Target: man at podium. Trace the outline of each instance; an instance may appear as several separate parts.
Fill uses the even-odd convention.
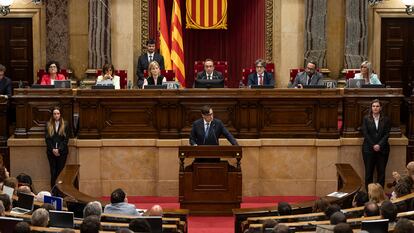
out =
[[[197,120],[193,122],[189,142],[190,140],[190,145],[196,146],[199,145],[219,145],[219,137],[223,134],[232,145],[238,145],[237,141],[230,132],[226,129],[221,120],[217,119],[214,119],[213,114],[213,109],[207,105],[202,107],[201,112],[202,118]]]

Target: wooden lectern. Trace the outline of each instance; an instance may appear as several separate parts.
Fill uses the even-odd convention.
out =
[[[239,146],[179,146],[180,169],[179,174],[179,194],[180,208],[189,209],[191,214],[200,214],[204,215],[211,214],[232,214],[232,208],[240,208],[240,204],[242,200],[242,175],[240,163],[242,156],[242,148]],[[206,162],[195,162],[185,167],[183,162],[187,158],[232,158],[236,159],[236,166],[232,166],[226,161],[214,160]]]

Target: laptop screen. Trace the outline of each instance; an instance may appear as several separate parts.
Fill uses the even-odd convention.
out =
[[[72,228],[74,227],[74,214],[73,212],[59,211],[50,210],[49,213],[49,217],[50,221],[49,223],[50,227]]]
[[[60,211],[62,210],[62,206],[63,200],[61,197],[48,196],[44,196],[44,203],[48,203],[54,206],[56,210]]]
[[[3,193],[7,194],[10,198],[12,200],[14,192],[14,189],[8,186],[4,185],[3,186]]]
[[[16,224],[23,221],[23,219],[19,218],[1,217],[0,218],[0,232],[5,233],[13,233],[14,229]]]
[[[55,80],[54,83],[55,88],[71,88],[71,80]]]
[[[23,209],[29,210],[33,210],[34,202],[34,196],[30,194],[20,193],[20,192],[16,195],[18,196],[17,207],[19,207]]]

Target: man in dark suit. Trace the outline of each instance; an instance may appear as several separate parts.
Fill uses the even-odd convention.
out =
[[[316,71],[317,67],[316,62],[311,61],[309,62],[308,62],[304,72],[301,72],[297,74],[293,83],[290,87],[293,88],[303,88],[303,86],[308,85],[323,85],[323,75],[320,73]]]
[[[146,44],[147,46],[147,52],[141,55],[138,60],[137,69],[136,73],[138,77],[137,83],[138,87],[142,87],[144,80],[144,70],[148,70],[148,66],[151,61],[157,61],[160,66],[160,70],[164,70],[164,60],[163,56],[158,53],[155,52],[155,44],[156,44],[154,39],[149,39]]]
[[[204,63],[204,71],[197,73],[197,79],[209,79],[207,80],[216,79],[223,79],[222,73],[215,70],[214,69],[214,64],[212,59],[206,59]]]
[[[221,120],[217,119],[214,119],[213,114],[213,109],[209,106],[203,106],[201,110],[202,118],[197,120],[193,122],[192,128],[189,141],[191,145],[195,146],[200,145],[219,145],[219,137],[223,134],[232,145],[238,145],[237,141],[227,129],[226,129]]]
[[[0,64],[0,95],[4,95],[7,98],[11,97],[12,93],[12,82],[9,78],[5,76],[6,68],[4,65]]]
[[[266,63],[264,60],[260,59],[259,59],[255,61],[256,72],[252,73],[248,76],[248,87],[250,87],[253,85],[272,86],[274,86],[275,81],[271,73],[269,73],[265,71]]]

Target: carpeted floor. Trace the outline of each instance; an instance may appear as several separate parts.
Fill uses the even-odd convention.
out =
[[[188,233],[234,233],[234,221],[233,216],[224,217],[220,216],[210,216],[206,217],[196,216],[190,216],[188,220]],[[318,197],[308,196],[267,196],[263,197],[244,197],[241,208],[250,208],[272,206],[279,202],[285,202],[294,203],[311,200],[314,200]],[[138,209],[148,209],[153,205],[158,204],[165,208],[179,208],[178,197],[164,197],[142,196],[132,196],[128,198],[128,202],[135,204]],[[104,197],[105,200],[109,200],[109,197]]]

